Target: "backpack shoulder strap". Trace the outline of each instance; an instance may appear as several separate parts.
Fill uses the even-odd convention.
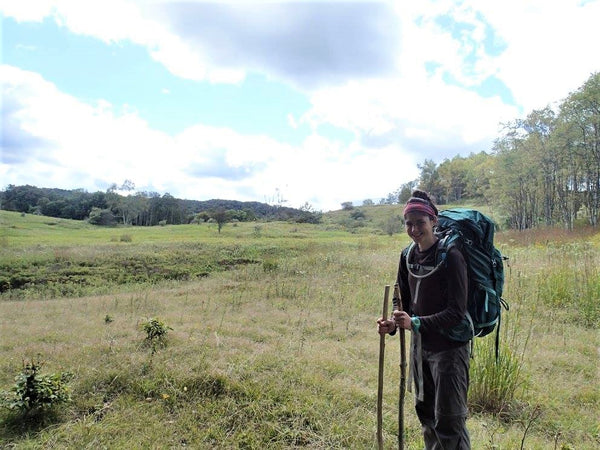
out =
[[[414,250],[416,244],[413,241],[405,250],[406,262],[409,275],[417,279],[422,279],[427,277],[431,275],[439,269],[445,261],[447,251],[445,251],[443,255],[443,259],[438,260],[440,240],[438,240],[436,251],[436,266],[425,266],[411,263],[410,258]],[[419,269],[424,269],[428,271],[425,275],[420,275],[416,273]]]
[[[451,246],[451,243],[448,243],[450,234],[445,234],[439,237],[436,250],[436,255],[435,259],[437,265],[444,263],[447,264],[447,258],[448,252]]]
[[[414,242],[411,242],[409,245],[402,250],[402,253],[408,262],[408,258],[415,244]]]
[[[413,253],[415,247],[415,243],[411,242],[405,249],[404,247],[403,253],[405,257],[406,263],[409,273],[412,273],[413,270],[418,270],[419,266],[418,264],[414,264],[410,262],[410,259]]]

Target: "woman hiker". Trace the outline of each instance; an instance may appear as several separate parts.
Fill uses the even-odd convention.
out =
[[[470,449],[470,439],[466,426],[469,371],[470,344],[449,340],[442,331],[459,324],[465,315],[467,308],[467,270],[464,258],[457,248],[449,248],[445,263],[436,268],[436,253],[438,238],[434,233],[438,212],[427,193],[415,190],[403,209],[406,232],[415,243],[401,253],[397,279],[400,289],[403,311],[394,310],[391,319],[383,317],[377,321],[379,334],[395,334],[397,327],[412,331],[411,369],[415,386],[415,408],[422,427],[426,450],[461,450]]]

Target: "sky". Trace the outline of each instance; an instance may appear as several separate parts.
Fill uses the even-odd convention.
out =
[[[104,192],[114,183],[133,182],[137,191],[157,192],[191,200],[224,199],[273,203],[324,211],[340,209],[343,202],[377,201],[420,175],[418,165],[429,159],[436,162],[491,150],[503,124],[563,100],[600,69],[598,45],[599,0],[408,1],[236,1],[224,2],[153,0],[0,0],[2,43],[0,71],[2,117],[0,167],[0,189],[13,184]]]

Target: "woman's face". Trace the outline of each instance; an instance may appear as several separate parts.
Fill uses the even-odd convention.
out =
[[[404,217],[406,232],[413,241],[418,244],[420,248],[426,248],[435,242],[435,239],[433,231],[438,219],[433,219],[428,215],[418,212],[408,212]]]

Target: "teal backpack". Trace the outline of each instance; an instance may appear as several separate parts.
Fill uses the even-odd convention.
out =
[[[467,314],[460,324],[450,329],[441,331],[451,339],[462,342],[467,342],[476,337],[486,336],[496,329],[496,356],[498,356],[499,332],[502,307],[508,311],[509,307],[502,297],[504,282],[504,267],[503,260],[507,260],[494,245],[494,236],[495,226],[491,219],[476,210],[460,208],[441,211],[438,216],[438,225],[436,229],[436,234],[439,239],[436,254],[436,266],[434,270],[445,264],[448,250],[454,246],[460,249],[466,262],[468,277],[468,297]],[[414,243],[408,249],[407,257],[411,250]],[[414,276],[409,264],[409,271]]]

